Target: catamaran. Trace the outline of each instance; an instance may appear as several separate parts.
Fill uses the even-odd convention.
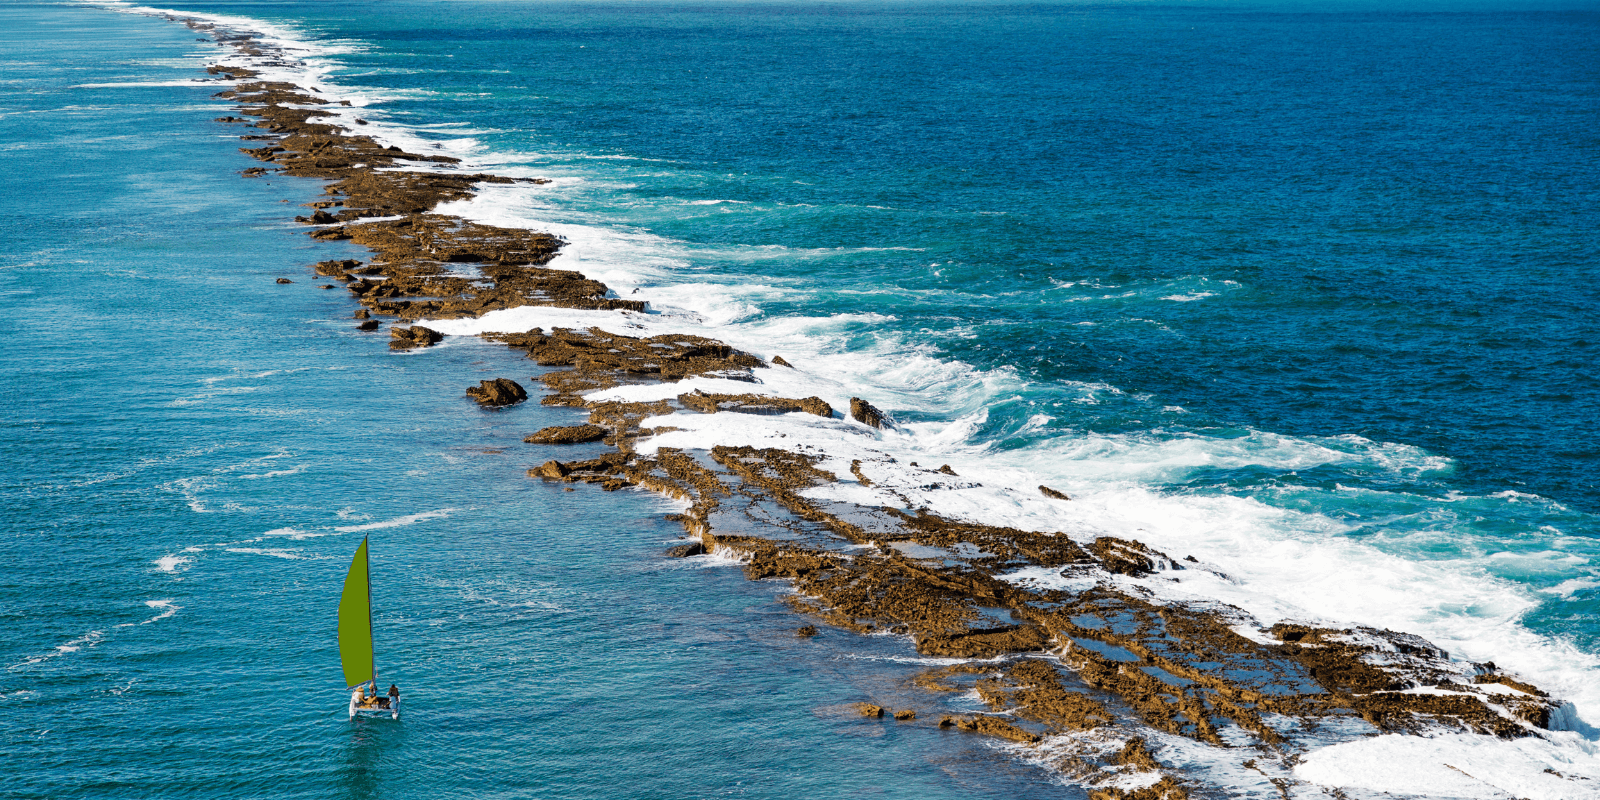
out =
[[[338,610],[338,640],[345,681],[350,692],[349,717],[354,720],[358,715],[400,717],[399,696],[380,697],[378,693],[372,632],[370,575],[368,553],[368,540],[364,538],[353,559],[346,577]]]

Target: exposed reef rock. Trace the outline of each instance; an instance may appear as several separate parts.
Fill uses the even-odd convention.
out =
[[[542,444],[572,444],[599,441],[609,433],[608,429],[597,425],[586,424],[575,426],[554,426],[545,428],[525,438],[525,443]]]
[[[507,406],[525,401],[528,396],[524,388],[515,381],[507,378],[498,378],[491,380],[484,380],[477,386],[468,388],[465,393],[482,405],[492,407]]]
[[[884,427],[885,417],[881,411],[866,401],[852,396],[850,403],[850,413],[852,418],[875,429]]]
[[[704,554],[705,551],[703,545],[699,542],[692,542],[682,545],[678,545],[668,549],[666,553],[667,556],[677,558],[685,558]],[[812,628],[813,636],[816,630]]]
[[[429,347],[441,341],[445,337],[439,332],[419,325],[406,328],[400,327],[392,328],[390,332],[392,339],[390,343],[391,349],[400,350]]]
[[[681,500],[688,508],[672,516],[695,539],[666,550],[674,558],[714,553],[739,560],[748,579],[786,581],[785,602],[809,618],[850,632],[901,634],[922,655],[965,660],[917,673],[908,684],[931,699],[972,691],[988,713],[945,715],[937,727],[995,737],[1024,747],[1104,800],[1182,800],[1190,789],[1163,762],[1160,741],[1178,737],[1239,752],[1287,777],[1298,754],[1328,738],[1454,731],[1506,738],[1538,736],[1565,714],[1561,702],[1491,664],[1462,663],[1417,636],[1367,628],[1334,629],[1286,622],[1266,628],[1232,605],[1169,602],[1149,587],[1179,572],[1183,565],[1138,541],[1083,532],[1031,531],[936,515],[899,496],[880,506],[820,499],[843,479],[854,496],[894,497],[894,458],[871,456],[845,464],[813,450],[719,446],[705,452],[635,446],[667,428],[642,426],[678,412],[835,415],[822,399],[683,391],[672,401],[586,400],[596,392],[638,382],[671,383],[698,376],[754,382],[765,361],[719,341],[683,333],[637,338],[594,327],[486,335],[543,366],[544,405],[574,408],[572,424],[545,428],[524,440],[539,445],[602,442],[606,451],[593,459],[545,461],[527,475],[553,483],[593,483],[607,491],[635,486]],[[208,73],[240,83],[218,95],[241,105],[227,123],[255,120],[244,153],[266,165],[243,170],[246,176],[277,174],[326,180],[325,196],[299,218],[314,239],[361,244],[371,256],[317,262],[312,271],[348,286],[362,331],[390,322],[459,318],[530,305],[615,312],[619,330],[646,304],[617,297],[606,285],[575,272],[548,268],[564,242],[548,234],[479,224],[434,212],[441,202],[471,198],[480,184],[542,183],[460,171],[449,156],[408,153],[342,127],[332,103],[292,84],[262,81],[247,67],[211,66]],[[488,408],[523,402],[529,395],[518,382],[502,377],[467,389],[467,395]],[[256,39],[189,19],[185,23],[248,56],[268,57]],[[440,342],[439,332],[410,323],[391,328],[391,347],[406,350]],[[851,397],[849,418],[877,430],[894,424],[882,410]],[[913,721],[917,712],[863,703],[862,714]],[[1045,498],[1067,501],[1067,494],[1039,485]],[[948,465],[919,473],[956,476]],[[817,625],[805,624],[797,635],[816,636]],[[866,440],[871,432],[841,424]]]
[[[799,411],[829,418],[834,412],[829,404],[815,396],[799,399],[795,399],[751,394],[709,394],[697,390],[692,393],[679,395],[677,400],[684,408],[706,413],[715,413],[722,411],[762,414],[775,414]]]

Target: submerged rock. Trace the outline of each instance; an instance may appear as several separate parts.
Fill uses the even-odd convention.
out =
[[[277,278],[275,283],[282,284],[292,284],[293,282],[292,280],[285,278]]]
[[[492,407],[507,406],[523,402],[528,396],[525,389],[515,381],[507,378],[498,378],[491,380],[484,380],[477,386],[468,388],[465,393],[483,406]]]

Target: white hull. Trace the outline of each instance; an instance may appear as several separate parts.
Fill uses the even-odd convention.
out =
[[[400,714],[400,703],[398,698],[392,699],[388,708],[377,707],[366,707],[358,706],[355,697],[352,696],[348,708],[349,717],[353,720],[359,716],[366,717],[389,717],[398,721]]]

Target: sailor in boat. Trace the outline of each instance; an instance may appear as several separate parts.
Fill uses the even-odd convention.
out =
[[[351,694],[350,715],[353,719],[359,712],[386,714],[398,719],[399,714],[399,691],[397,686],[391,685],[387,696],[379,695],[375,680],[358,685]]]
[[[387,696],[379,696],[373,645],[371,591],[367,539],[362,539],[347,573],[338,609],[338,640],[342,667],[347,687],[352,687],[348,712],[352,720],[360,713],[384,715],[399,719],[399,689],[392,684]]]

